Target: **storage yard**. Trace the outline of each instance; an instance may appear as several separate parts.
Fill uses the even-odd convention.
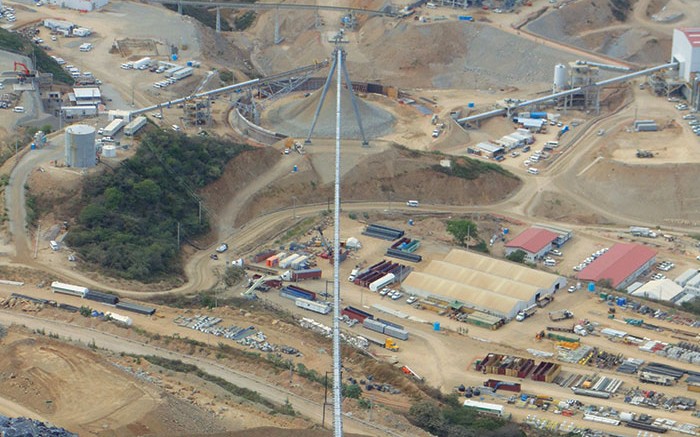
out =
[[[367,435],[426,435],[403,417],[415,400],[426,396],[416,383],[459,394],[462,407],[562,434],[587,430],[615,435],[699,435],[697,393],[700,389],[700,319],[678,309],[700,294],[697,192],[699,87],[688,68],[700,12],[684,3],[640,1],[619,11],[587,1],[553,2],[461,8],[460,0],[433,2],[389,16],[360,13],[341,17],[345,29],[337,36],[340,13],[329,10],[257,10],[247,30],[218,32],[161,5],[113,1],[88,13],[54,6],[20,5],[0,25],[16,28],[47,50],[76,85],[40,89],[32,63],[20,57],[25,70],[0,58],[3,103],[0,138],[14,134],[17,126],[41,119],[68,133],[33,137],[25,152],[5,164],[7,225],[3,229],[0,315],[8,325],[23,316],[34,333],[14,327],[2,341],[3,355],[17,358],[1,363],[3,378],[0,414],[34,417],[82,434],[152,435],[242,430],[264,422],[282,428],[308,428],[328,418],[321,381],[331,367],[334,256],[340,261],[341,337],[345,345],[344,382],[357,387],[369,410],[347,398],[347,430]],[[182,273],[150,284],[110,277],[86,264],[64,241],[78,215],[70,213],[85,175],[97,175],[123,164],[139,147],[143,133],[159,127],[180,134],[229,137],[254,147],[228,164],[217,181],[190,193],[212,228],[202,240],[178,239]],[[346,88],[341,93],[343,124],[341,251],[333,254],[330,223],[336,90],[329,88],[310,144],[304,142],[319,104],[334,38],[343,40],[358,106],[353,108]],[[202,379],[147,364],[136,356],[156,354],[207,367],[211,373],[299,411],[295,418],[233,399]],[[87,407],[72,388],[93,391],[86,380],[99,382],[102,394]],[[24,190],[44,208],[29,227]],[[209,18],[237,21],[240,12],[216,7]],[[464,239],[447,231],[453,220],[470,220]],[[224,271],[242,266],[240,282],[224,285]],[[359,112],[369,144],[361,144],[354,111]],[[657,71],[618,81],[615,77],[659,66]],[[78,338],[91,349],[58,342]],[[360,6],[377,11],[386,5],[371,1]],[[261,85],[230,85],[260,78]],[[527,107],[518,106],[527,99],[543,100]],[[570,93],[557,99],[541,97],[559,92]]]

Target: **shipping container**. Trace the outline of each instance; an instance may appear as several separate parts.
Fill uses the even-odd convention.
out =
[[[148,307],[133,303],[120,301],[116,304],[116,308],[141,314],[146,315],[152,315],[156,312],[155,308]]]
[[[99,291],[88,290],[84,297],[86,299],[100,302],[112,305],[114,305],[120,300],[117,296],[110,294],[98,292]]]
[[[492,379],[490,379],[484,382],[484,386],[489,387],[494,389],[494,391],[501,390],[516,392],[521,392],[521,383],[510,382]]]
[[[385,329],[387,325],[378,321],[370,319],[371,318],[365,318],[362,323],[364,328],[383,334]]]
[[[275,255],[276,252],[273,250],[268,250],[260,252],[253,256],[252,261],[255,263],[259,263]]]
[[[409,336],[409,332],[407,330],[401,329],[396,328],[392,326],[386,325],[384,330],[384,334],[402,340],[408,340]]]
[[[291,268],[294,270],[302,270],[307,265],[309,256],[303,255],[295,259],[291,264]]]

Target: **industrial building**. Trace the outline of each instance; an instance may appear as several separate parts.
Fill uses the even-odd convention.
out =
[[[97,106],[93,105],[82,105],[78,106],[62,106],[60,110],[63,115],[66,119],[78,118],[98,115],[98,110]]]
[[[94,127],[87,125],[77,124],[66,127],[65,134],[65,162],[68,167],[88,168],[96,166],[96,151],[95,140],[96,132]]]
[[[542,258],[553,248],[553,243],[560,236],[552,231],[540,228],[533,227],[524,231],[512,240],[505,244],[505,252],[506,256],[510,255],[518,250],[524,251],[526,260],[533,263]]]
[[[423,271],[410,273],[402,285],[406,292],[425,298],[449,302],[455,307],[462,306],[508,319],[514,318],[518,311],[524,309],[565,286],[566,282],[565,278],[517,264],[468,251],[454,249],[442,260],[433,260]]]
[[[64,8],[77,10],[83,12],[87,12],[99,9],[107,5],[110,0],[48,0],[49,4]]]
[[[648,282],[630,293],[633,296],[662,301],[672,301],[683,291],[683,287],[677,284],[673,281],[669,279],[664,279],[660,280],[653,280]]]
[[[678,74],[678,79],[682,81],[679,85],[680,93],[687,99],[689,106],[700,111],[700,27],[686,27],[682,28],[674,29],[672,45],[672,59],[679,63]],[[672,92],[673,88],[669,88],[667,92]]]
[[[621,289],[625,288],[631,284],[640,276],[650,270],[656,261],[656,252],[650,248],[636,244],[617,243],[608,251],[596,259],[580,272],[577,276],[579,280],[595,282],[606,280],[610,281],[610,287],[617,289]]]
[[[102,99],[100,89],[96,87],[87,87],[83,88],[73,88],[73,93],[69,93],[68,98],[72,105],[79,106],[98,105],[102,103]]]

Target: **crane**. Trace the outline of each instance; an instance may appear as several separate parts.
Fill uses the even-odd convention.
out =
[[[278,275],[269,275],[267,276],[263,276],[255,281],[253,283],[245,292],[241,293],[241,296],[247,299],[256,299],[257,297],[255,293],[256,289],[265,282],[269,280],[279,280],[282,278]]]
[[[322,258],[327,259],[332,259],[333,255],[333,249],[328,243],[322,231],[322,229],[319,225],[316,229],[320,236],[322,246],[325,248],[325,252],[321,255]]]

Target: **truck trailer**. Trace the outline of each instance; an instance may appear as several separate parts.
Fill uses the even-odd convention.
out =
[[[172,74],[171,77],[177,80],[180,80],[190,76],[193,74],[194,70],[192,67],[186,67],[179,70],[177,71]]]
[[[392,273],[387,273],[387,274],[369,284],[369,289],[375,292],[384,287],[394,282],[396,276]]]
[[[143,116],[139,116],[126,125],[124,129],[124,134],[128,136],[135,135],[142,127],[146,125],[147,121],[147,118]]]

